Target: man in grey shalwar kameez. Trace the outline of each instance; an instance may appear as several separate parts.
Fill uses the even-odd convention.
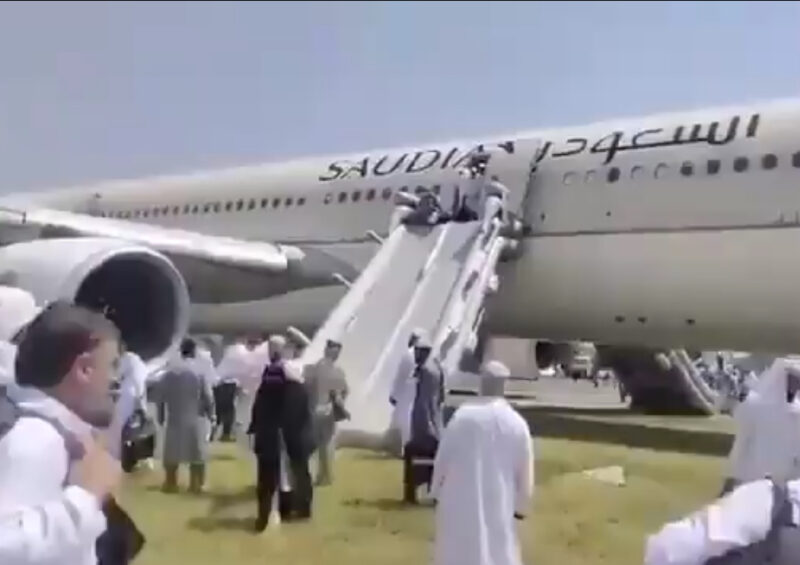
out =
[[[432,345],[425,335],[419,337],[414,349],[415,365],[412,378],[416,386],[416,390],[411,413],[411,427],[410,440],[404,450],[404,501],[409,502],[416,502],[416,486],[424,482],[430,485],[432,466],[416,470],[412,462],[416,458],[428,458],[432,460],[436,454],[443,427],[444,377],[443,369],[437,359],[431,357]]]
[[[203,360],[197,358],[195,342],[187,338],[181,345],[181,359],[170,364],[157,387],[158,402],[166,408],[166,424],[163,455],[163,462],[166,474],[164,486],[166,492],[177,490],[177,472],[180,464],[188,464],[190,471],[190,491],[199,493],[204,487],[208,444],[207,429],[207,421],[213,418],[214,411],[212,390],[204,376]]]

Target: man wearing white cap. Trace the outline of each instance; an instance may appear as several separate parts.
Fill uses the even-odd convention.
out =
[[[423,332],[419,329],[414,329],[411,334],[408,341],[408,349],[403,355],[398,366],[389,399],[393,407],[390,428],[395,434],[399,435],[399,451],[398,455],[402,455],[402,449],[410,441],[411,413],[415,394],[416,386],[412,376],[415,364],[414,359],[414,348],[420,336]]]
[[[534,453],[528,425],[503,397],[504,382],[509,376],[509,370],[496,360],[485,365],[481,378],[481,399],[467,403],[458,408],[445,430],[436,456],[432,485],[432,495],[437,500],[434,561],[435,565],[522,565],[521,553],[514,522],[525,517],[532,499],[534,482]]]

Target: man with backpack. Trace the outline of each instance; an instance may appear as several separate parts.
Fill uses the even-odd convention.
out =
[[[140,549],[143,542],[138,531],[109,495],[118,479],[119,468],[94,438],[96,430],[109,426],[114,409],[109,386],[119,358],[119,334],[115,326],[101,315],[63,302],[56,302],[41,312],[23,331],[16,352],[14,370],[15,382],[5,385],[0,401],[0,536],[10,532],[9,537],[0,538],[0,551],[12,552],[10,559],[0,559],[4,565],[88,565],[125,563]],[[21,547],[19,534],[25,539],[29,545]],[[125,558],[107,561],[106,556],[120,556]],[[47,526],[42,525],[42,512]]]

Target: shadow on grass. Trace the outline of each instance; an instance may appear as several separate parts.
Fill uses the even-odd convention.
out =
[[[190,519],[188,523],[189,529],[206,533],[210,533],[220,531],[246,531],[250,532],[254,531],[254,518],[216,517],[210,516],[208,517],[198,517]]]
[[[211,492],[207,495],[211,502],[209,510],[209,514],[211,514],[229,509],[229,508],[243,504],[251,503],[255,506],[256,496],[256,486],[247,486],[237,491]]]
[[[344,501],[343,504],[345,507],[356,508],[368,508],[383,511],[409,511],[418,510],[432,505],[431,503],[425,502],[421,502],[417,504],[413,504],[405,502],[399,499],[385,498],[372,499],[352,498]]]
[[[625,415],[632,415],[629,410],[620,411],[618,420],[584,420],[574,416],[607,415],[616,418],[615,410],[586,410],[566,408],[540,407],[534,407],[518,410],[527,421],[534,437],[574,440],[589,442],[620,445],[664,451],[705,455],[724,456],[728,454],[734,435],[723,431],[678,429],[655,424],[646,425],[625,420]]]

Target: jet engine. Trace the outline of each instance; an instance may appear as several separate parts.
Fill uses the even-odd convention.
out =
[[[70,238],[41,240],[13,244],[0,248],[0,276],[7,282],[31,292],[40,306],[61,299],[105,313],[117,326],[127,347],[141,356],[146,362],[157,363],[167,356],[177,345],[188,330],[190,307],[188,292],[183,277],[167,257],[147,247],[107,238]]]

